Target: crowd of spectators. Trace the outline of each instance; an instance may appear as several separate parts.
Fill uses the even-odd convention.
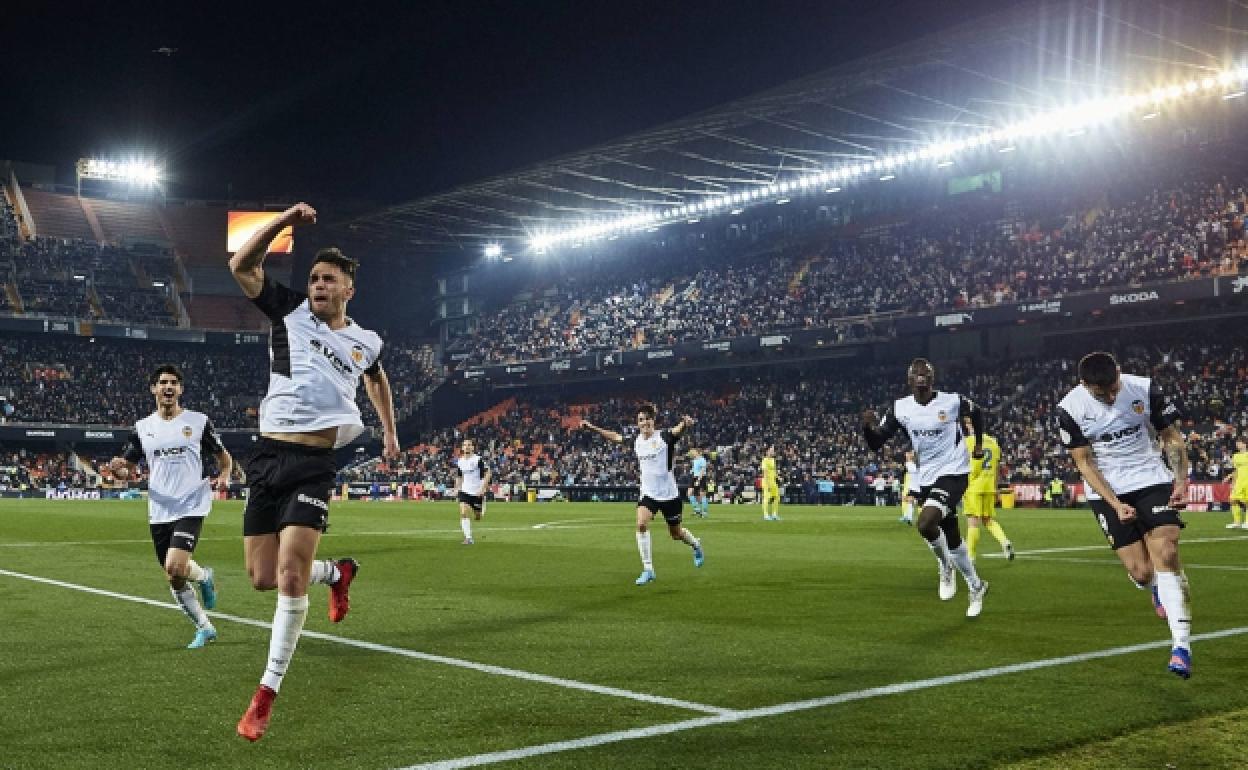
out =
[[[257,345],[221,346],[199,344],[46,335],[40,336],[0,336],[0,397],[7,404],[0,416],[14,422],[65,424],[126,425],[152,412],[154,401],[148,389],[148,374],[161,363],[174,363],[186,376],[183,406],[206,413],[218,428],[255,429],[258,425],[258,407],[268,385],[269,360],[266,347]],[[438,382],[441,368],[430,344],[398,336],[383,349],[383,363],[392,382],[397,417],[401,420],[418,407]],[[361,387],[358,398],[366,425],[379,425],[375,412]]]
[[[642,400],[655,400],[661,411],[660,426],[673,424],[686,412],[697,419],[682,447],[702,447],[711,457],[713,474],[725,490],[753,488],[765,448],[775,445],[780,476],[790,484],[804,486],[821,479],[863,485],[878,476],[900,477],[904,447],[896,443],[881,453],[870,452],[861,438],[860,415],[865,407],[881,411],[906,393],[903,364],[852,369],[829,365],[752,373],[727,383],[710,381],[670,386],[661,391],[631,392],[590,401],[566,403],[550,395],[507,400],[465,424],[441,430],[391,464],[375,460],[358,466],[345,475],[350,480],[418,481],[429,487],[454,485],[454,456],[463,437],[472,437],[492,465],[497,480],[510,485],[635,486],[637,469],[630,445],[616,446],[578,428],[580,418],[627,434]],[[1075,382],[1076,359],[1056,349],[1050,355],[1010,362],[939,366],[937,388],[964,393],[986,409],[988,431],[1002,443],[1004,476],[1011,481],[1075,480],[1075,467],[1058,443],[1056,406]],[[1229,342],[1168,339],[1144,343],[1134,341],[1139,335],[1107,336],[1098,341],[1119,352],[1124,371],[1152,376],[1184,405],[1194,479],[1220,479],[1236,436],[1248,435],[1248,364],[1243,347]]]
[[[464,364],[503,363],[763,333],[814,326],[834,327],[850,318],[897,313],[919,313],[1043,298],[1106,288],[1248,271],[1248,249],[1244,241],[1244,220],[1248,199],[1243,181],[1212,173],[1141,192],[1103,196],[1093,202],[1025,217],[985,219],[981,208],[936,207],[852,238],[843,232],[734,261],[676,260],[626,261],[612,269],[596,263],[558,276],[552,286],[528,286],[520,299],[480,318],[477,332],[456,342],[451,349],[467,353]]]

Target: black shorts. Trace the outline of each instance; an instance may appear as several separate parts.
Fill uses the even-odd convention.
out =
[[[1129,522],[1122,522],[1113,507],[1101,499],[1088,500],[1093,512],[1111,548],[1116,550],[1141,540],[1145,533],[1157,527],[1171,525],[1185,527],[1178,510],[1170,506],[1169,501],[1173,488],[1171,482],[1142,488],[1117,496],[1120,500],[1132,506],[1136,512],[1136,518]]]
[[[920,502],[920,509],[930,506],[942,509],[945,517],[956,513],[957,507],[963,496],[968,486],[968,475],[948,475],[939,477],[932,485],[920,487],[917,497]]]
[[[466,504],[474,511],[479,512],[482,510],[483,496],[479,495],[470,495],[460,490],[456,498],[459,503]]]
[[[704,478],[700,478],[694,477],[691,482],[690,487],[694,496],[703,496],[706,494],[707,486],[707,480]]]
[[[310,527],[323,532],[328,528],[329,502],[334,484],[336,468],[332,449],[311,447],[262,437],[257,443],[257,451],[247,460],[245,469],[249,494],[244,514],[244,536],[273,534],[290,525]]]
[[[168,548],[175,548],[193,553],[199,538],[203,522],[203,516],[187,516],[171,522],[149,525],[158,563],[163,568],[166,562]]]
[[[645,508],[653,513],[660,513],[669,526],[679,526],[682,521],[682,500],[679,496],[671,500],[657,501],[647,496],[642,496],[638,503],[638,507]]]

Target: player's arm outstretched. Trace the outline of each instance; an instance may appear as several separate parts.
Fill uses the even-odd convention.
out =
[[[591,431],[614,443],[620,444],[623,443],[623,437],[619,432],[604,429],[597,426],[587,420],[582,419],[580,429]]]
[[[387,374],[378,362],[374,367],[364,372],[365,389],[381,421],[383,430],[383,456],[390,459],[399,458],[400,451],[395,424],[392,389]]]
[[[246,242],[229,260],[229,266],[236,281],[249,299],[254,299],[260,295],[264,285],[263,261],[267,255],[269,245],[286,227],[316,223],[316,210],[306,203],[298,203],[285,211],[278,217],[257,231]]]
[[[695,419],[688,415],[684,415],[678,423],[669,430],[672,435],[678,437],[682,435],[687,428],[695,423]]]
[[[883,419],[879,419],[875,411],[871,409],[864,410],[862,414],[862,426],[864,437],[869,448],[873,450],[880,450],[887,442],[900,429],[900,423],[896,420],[891,407]]]

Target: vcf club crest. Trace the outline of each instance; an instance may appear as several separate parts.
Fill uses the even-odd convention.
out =
[[[357,344],[352,346],[350,354],[353,362],[358,366],[362,364],[364,360],[364,351],[360,345]]]
[[[184,437],[189,439],[192,435],[193,431],[189,425],[184,425],[181,431]]]
[[[939,422],[946,422],[948,417],[946,412],[942,410],[937,413],[937,418]]]
[[[1144,404],[1142,400],[1137,399],[1132,401],[1131,406],[1133,412],[1138,415],[1142,415],[1145,411]]]

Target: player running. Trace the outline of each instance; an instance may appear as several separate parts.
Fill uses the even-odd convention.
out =
[[[180,406],[180,398],[184,391],[184,378],[180,370],[171,364],[157,366],[150,377],[150,390],[156,400],[156,411],[136,423],[120,455],[110,461],[110,469],[119,480],[128,477],[139,460],[145,457],[149,470],[149,523],[158,561],[166,572],[171,591],[178,605],[195,626],[196,632],[187,649],[198,649],[217,639],[218,633],[204,611],[214,609],[217,595],[213,569],[199,565],[192,557],[206,516],[211,512],[213,488],[226,489],[234,466],[232,458],[222,445],[206,415]],[[210,456],[216,459],[219,474],[216,480],[207,479],[205,459]],[[199,589],[202,604],[196,596],[195,587]]]
[[[657,409],[653,404],[646,403],[638,409],[637,420],[638,432],[633,444],[640,468],[640,497],[636,511],[637,517],[636,541],[642,564],[642,572],[635,582],[640,587],[657,579],[651,553],[651,540],[649,525],[657,512],[665,518],[672,539],[683,542],[691,547],[695,568],[704,564],[704,553],[699,539],[682,526],[682,499],[672,469],[676,445],[685,430],[694,423],[693,418],[686,415],[672,428],[660,431],[655,428]],[[623,444],[626,438],[618,432],[600,428],[583,419],[580,428],[592,431],[615,444]]]
[[[1139,589],[1152,589],[1159,612],[1168,622],[1173,642],[1167,670],[1185,679],[1191,676],[1190,595],[1188,581],[1182,570],[1178,551],[1180,531],[1185,526],[1177,510],[1186,503],[1189,462],[1184,438],[1175,423],[1182,417],[1178,408],[1149,377],[1122,374],[1114,357],[1105,351],[1087,354],[1078,364],[1079,384],[1058,403],[1059,433],[1063,446],[1069,451],[1085,482],[1089,503],[1110,545]],[[1158,434],[1160,452],[1150,436],[1150,426]]]
[[[912,395],[897,400],[881,420],[870,408],[862,413],[862,425],[867,445],[876,451],[901,429],[906,430],[915,453],[921,508],[916,527],[938,560],[940,567],[938,594],[941,600],[951,600],[956,594],[955,567],[963,576],[969,591],[968,617],[976,617],[981,614],[988,583],[980,579],[960,534],[956,512],[958,503],[967,488],[971,459],[982,460],[982,452],[971,455],[962,440],[960,417],[968,414],[972,422],[977,446],[982,446],[982,413],[975,404],[959,394],[934,390],[935,368],[925,359],[917,358],[908,367],[907,380]]]

